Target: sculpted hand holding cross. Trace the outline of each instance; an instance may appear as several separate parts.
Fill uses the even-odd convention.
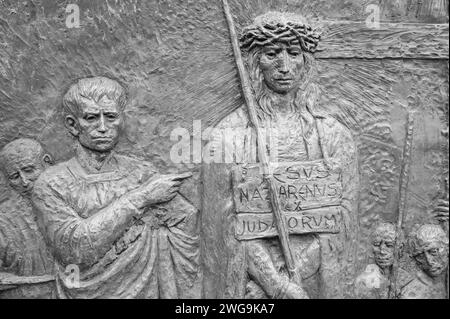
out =
[[[343,297],[345,291],[344,276],[354,276],[351,264],[346,260],[356,252],[351,244],[356,233],[356,212],[355,207],[358,182],[356,148],[350,131],[333,118],[316,110],[315,105],[318,92],[313,82],[315,67],[314,53],[320,38],[302,17],[287,13],[271,12],[256,18],[252,25],[244,29],[241,39],[241,48],[247,61],[247,67],[257,103],[257,113],[262,130],[266,132],[267,143],[271,162],[306,162],[320,160],[325,161],[328,166],[342,169],[343,194],[340,206],[342,214],[342,231],[338,234],[305,234],[289,236],[294,256],[304,284],[300,285],[290,280],[278,238],[263,238],[241,242],[246,265],[241,265],[241,261],[230,262],[228,290],[231,297],[262,298],[300,298],[311,297],[334,298]],[[234,164],[258,162],[256,148],[257,139],[243,107],[230,114],[219,123],[211,139],[214,161],[224,155],[223,163],[230,163],[229,159],[234,158]],[[247,275],[241,280],[239,274],[244,268]],[[234,206],[230,197],[227,207]],[[246,291],[241,295],[236,295],[236,291]]]

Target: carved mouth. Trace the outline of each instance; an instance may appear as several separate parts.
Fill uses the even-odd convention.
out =
[[[112,141],[112,138],[109,138],[104,137],[100,138],[94,138],[93,140],[97,142],[108,142]]]
[[[276,82],[280,84],[288,84],[292,83],[293,79],[291,78],[278,78],[280,79],[275,79]]]

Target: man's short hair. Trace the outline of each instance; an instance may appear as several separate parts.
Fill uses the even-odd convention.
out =
[[[120,111],[123,111],[127,102],[127,96],[125,88],[121,84],[114,80],[104,77],[92,77],[81,79],[70,87],[63,99],[63,108],[66,115],[78,116],[81,110],[80,106],[84,104],[87,99],[97,103],[106,96],[109,99],[114,101],[118,104]]]
[[[396,225],[392,224],[394,223],[382,221],[377,224],[371,236],[372,240],[374,240],[375,239],[377,235],[379,235],[387,233],[392,233],[395,239],[397,239],[401,242],[404,242],[403,233],[401,230],[398,235]]]
[[[396,231],[396,228],[394,224],[389,222],[381,222],[377,224],[373,233],[375,235],[387,232],[392,232],[394,235]]]
[[[412,232],[410,236],[408,241],[411,252],[413,256],[422,253],[424,244],[435,241],[444,245],[448,246],[449,242],[446,234],[442,227],[438,225],[432,224],[428,224],[420,226],[417,230]]]
[[[37,158],[41,158],[45,153],[44,149],[40,143],[32,139],[22,138],[13,141],[9,143],[2,148],[0,152],[0,168],[4,168],[5,165],[9,162],[17,162],[21,161],[24,157]]]

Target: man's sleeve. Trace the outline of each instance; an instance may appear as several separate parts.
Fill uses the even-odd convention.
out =
[[[39,179],[34,188],[33,198],[33,202],[38,213],[41,217],[44,225],[44,232],[57,259],[65,265],[71,264],[75,264],[81,267],[91,265],[98,261],[112,246],[115,241],[122,235],[132,220],[138,213],[138,209],[124,197],[118,198],[115,202],[93,214],[94,215],[86,219],[79,216],[75,210],[71,208],[67,201],[62,194],[52,187],[44,180]]]

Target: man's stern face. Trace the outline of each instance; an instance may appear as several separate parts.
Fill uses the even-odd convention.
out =
[[[119,136],[123,120],[123,114],[116,102],[115,102],[105,97],[97,103],[93,101],[89,100],[81,106],[81,112],[77,119],[79,126],[79,130],[78,139],[81,145],[88,149],[99,152],[109,152],[115,147],[119,139]]]

